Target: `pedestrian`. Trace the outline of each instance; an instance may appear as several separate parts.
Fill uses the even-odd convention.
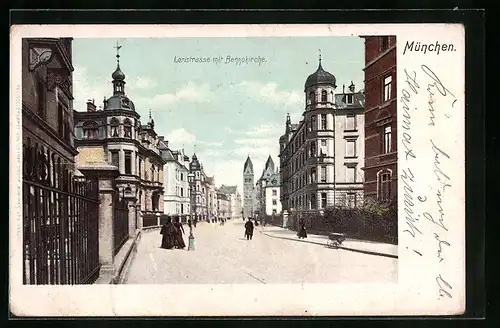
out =
[[[250,217],[247,222],[245,224],[245,235],[247,240],[252,240],[253,235],[254,225]]]
[[[171,217],[168,217],[166,222],[165,223],[162,227],[160,233],[162,236],[161,248],[167,249],[171,249],[174,248],[175,244],[176,228],[172,222]]]
[[[189,218],[187,222],[188,223],[188,227],[189,227],[191,231],[192,227],[192,220]]]
[[[300,223],[300,228],[298,234],[297,232],[297,236],[300,238],[298,239],[303,238],[307,238],[307,234],[305,224],[303,220],[301,220]]]
[[[194,223],[194,227],[196,228],[197,221],[197,217],[195,216],[193,223]]]
[[[186,246],[183,239],[184,230],[182,225],[179,220],[179,217],[175,217],[174,223],[173,223],[176,228],[177,228],[176,232],[175,241],[175,247],[180,249],[184,249]]]

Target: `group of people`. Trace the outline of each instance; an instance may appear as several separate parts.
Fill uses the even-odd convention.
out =
[[[168,249],[183,249],[186,247],[185,243],[183,239],[184,230],[182,224],[179,219],[179,217],[175,217],[172,221],[172,217],[168,217],[166,221],[159,232],[162,236],[161,248]],[[191,225],[191,222],[188,223]]]

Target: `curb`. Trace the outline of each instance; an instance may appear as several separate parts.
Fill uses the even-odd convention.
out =
[[[398,255],[383,253],[371,251],[355,249],[341,246],[338,247],[338,249],[341,249],[349,251],[361,253],[369,255],[373,255],[392,258],[398,259]],[[300,242],[313,244],[323,246],[327,246],[326,244],[318,242],[304,240],[302,239],[297,239],[285,237],[271,235],[271,234],[261,231],[258,231],[262,234],[268,236],[272,238],[282,239]]]
[[[142,230],[139,230],[132,243],[132,244],[126,254],[125,257],[117,271],[117,272],[111,281],[111,284],[123,284],[126,279],[125,278],[137,250],[137,246],[140,240],[142,234]]]

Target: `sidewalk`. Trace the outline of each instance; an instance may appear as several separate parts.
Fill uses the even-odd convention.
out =
[[[395,258],[398,258],[398,245],[389,244],[351,239],[347,238],[342,244],[343,245],[337,248],[341,249],[373,255]],[[286,229],[276,226],[269,225],[265,227],[258,225],[257,230],[261,233],[270,237],[291,240],[299,242],[303,242],[327,246],[328,236],[319,235],[307,233],[307,239],[298,239],[296,231]]]

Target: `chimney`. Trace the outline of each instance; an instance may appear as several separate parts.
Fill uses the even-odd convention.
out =
[[[87,111],[90,112],[94,112],[96,111],[96,107],[94,101],[94,99],[89,99],[86,104],[87,104]]]

